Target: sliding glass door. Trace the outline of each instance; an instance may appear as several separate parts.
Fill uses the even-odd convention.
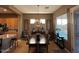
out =
[[[67,37],[68,32],[67,34],[67,14],[64,14],[59,16],[56,18],[56,32],[57,34],[58,32],[60,37],[64,37],[65,40],[69,39]]]

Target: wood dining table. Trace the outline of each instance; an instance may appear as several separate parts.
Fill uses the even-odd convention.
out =
[[[39,39],[38,41],[37,35],[34,35],[30,37],[29,42],[29,51],[30,53],[30,49],[31,47],[35,47],[36,49],[35,53],[36,52],[37,53],[44,52],[44,50],[41,51],[42,47],[43,48],[47,51],[45,52],[48,52],[48,42],[47,38],[43,35],[41,35],[40,34]]]

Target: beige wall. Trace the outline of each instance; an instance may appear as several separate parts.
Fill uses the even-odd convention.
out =
[[[52,14],[24,14],[23,17],[24,27],[25,25],[24,29],[29,29],[26,31],[29,31],[31,29],[29,23],[27,22],[30,22],[30,19],[46,19],[46,24],[47,22],[46,27],[47,30],[49,26],[49,28],[50,28],[50,24],[52,23],[50,23],[52,19]],[[49,22],[49,25],[48,24]]]
[[[22,35],[23,27],[23,22],[22,15],[19,15],[18,18],[19,19],[18,24],[18,31],[19,39]]]
[[[24,19],[29,19],[33,18],[38,19],[40,18],[51,19],[51,14],[24,14],[23,18],[24,16]]]

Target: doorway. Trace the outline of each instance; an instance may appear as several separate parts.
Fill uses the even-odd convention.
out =
[[[77,53],[79,53],[79,11],[75,11],[74,16],[74,18],[75,22],[74,20],[75,26],[75,32],[74,30],[75,34],[75,48],[74,52]]]

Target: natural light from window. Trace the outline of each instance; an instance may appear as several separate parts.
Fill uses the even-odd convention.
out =
[[[45,24],[45,22],[46,24],[45,19],[40,19],[40,23]]]
[[[30,19],[30,24],[34,24],[35,23],[35,19]]]
[[[67,23],[67,19],[62,19],[63,21],[62,20],[62,25],[66,25]]]
[[[62,24],[61,19],[57,19],[57,25],[61,25]]]
[[[67,34],[67,14],[65,14],[58,16],[56,19],[57,23],[56,21],[56,34],[58,30],[59,36],[65,37],[64,38],[65,40],[69,39],[67,37],[68,32]]]

